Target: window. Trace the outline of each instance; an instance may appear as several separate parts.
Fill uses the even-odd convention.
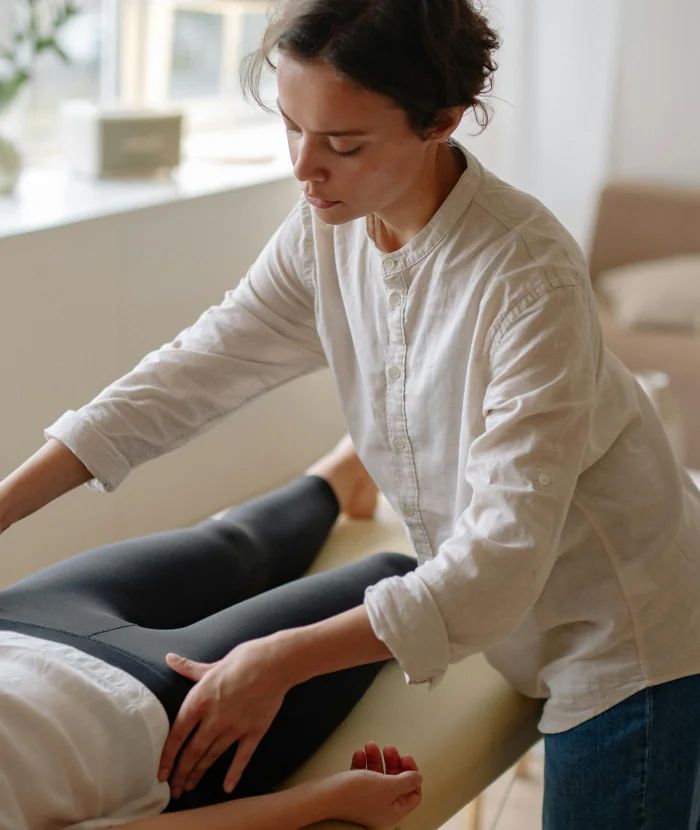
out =
[[[187,132],[215,131],[268,122],[271,118],[256,106],[244,100],[240,87],[239,68],[241,57],[258,46],[267,22],[268,0],[75,0],[81,11],[62,28],[57,39],[71,61],[66,65],[54,54],[40,54],[33,67],[33,77],[11,108],[0,116],[2,129],[17,138],[24,155],[32,158],[59,153],[58,141],[61,105],[65,100],[78,98],[108,105],[175,107],[184,111]],[[30,0],[0,0],[0,46],[9,42],[18,15],[26,12]],[[275,79],[268,71],[263,80],[263,96],[273,103],[275,96]],[[32,0],[38,6],[49,6],[56,0]]]
[[[169,104],[181,107],[186,111],[188,124],[192,130],[216,129],[237,124],[259,122],[266,118],[259,109],[244,100],[240,89],[239,68],[241,57],[258,46],[267,22],[267,3],[263,0],[122,0],[123,30],[130,34],[123,40],[121,84],[124,97],[138,105]],[[274,77],[267,74],[262,91],[273,100],[275,92]]]

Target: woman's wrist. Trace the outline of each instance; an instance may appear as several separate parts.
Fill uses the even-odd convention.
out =
[[[337,817],[342,801],[341,782],[338,775],[333,775],[318,779],[314,779],[295,786],[292,791],[299,801],[305,822],[309,825],[324,821],[331,820]]]
[[[13,517],[12,510],[12,503],[11,494],[5,481],[0,481],[0,533],[6,531],[17,520]]]
[[[275,676],[289,689],[303,682],[307,679],[300,670],[300,663],[299,658],[304,648],[303,642],[300,642],[300,637],[294,636],[297,632],[301,633],[305,629],[290,629],[276,632],[264,638],[266,647],[267,658]]]

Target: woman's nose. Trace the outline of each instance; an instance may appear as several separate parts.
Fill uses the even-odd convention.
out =
[[[327,173],[319,162],[318,154],[313,150],[307,142],[300,140],[295,147],[296,153],[293,159],[293,169],[295,177],[300,181],[324,181],[327,177]]]

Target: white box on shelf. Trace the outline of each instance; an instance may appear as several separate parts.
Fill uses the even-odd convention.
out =
[[[178,110],[111,108],[103,108],[86,101],[68,101],[62,107],[63,155],[69,171],[96,177],[139,175],[150,175],[164,168],[169,169],[179,165],[181,155],[182,113]]]

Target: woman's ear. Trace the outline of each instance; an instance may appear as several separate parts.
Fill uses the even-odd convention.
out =
[[[462,105],[442,109],[436,117],[434,125],[427,133],[426,138],[440,142],[446,141],[460,124],[466,111],[466,107]]]

